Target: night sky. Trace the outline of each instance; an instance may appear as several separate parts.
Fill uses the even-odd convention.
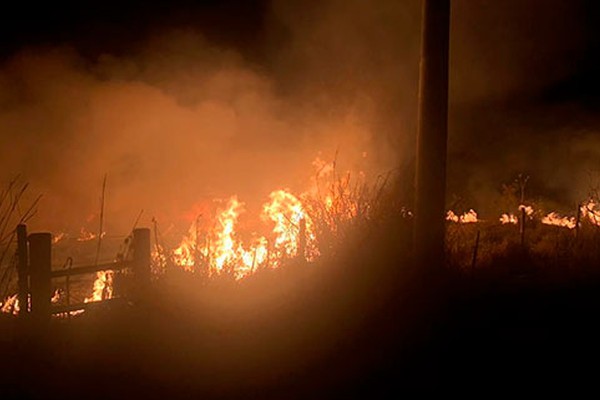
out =
[[[219,46],[232,47],[254,61],[266,62],[274,42],[283,47],[290,38],[290,30],[274,18],[271,2],[264,0],[211,0],[195,1],[178,0],[166,2],[149,1],[55,2],[32,6],[25,3],[15,3],[1,16],[0,37],[0,56],[4,59],[27,47],[66,44],[73,46],[81,53],[93,59],[102,53],[121,54],[130,52],[148,37],[173,28],[193,29],[200,32],[211,42]],[[598,23],[600,16],[600,5],[594,1],[537,0],[497,2],[454,0],[453,29],[476,31],[479,37],[470,38],[485,47],[495,45],[487,40],[504,39],[497,45],[508,54],[514,49],[518,53],[523,49],[532,50],[526,54],[532,61],[557,47],[571,47],[573,58],[554,59],[555,64],[567,67],[568,73],[558,82],[543,82],[547,71],[539,70],[527,78],[547,84],[543,94],[553,98],[596,98],[598,93],[597,71],[600,61],[597,55],[600,50],[600,37]],[[321,2],[309,2],[302,9],[318,9]],[[374,9],[386,1],[370,2]],[[414,8],[415,1],[404,1],[408,6]],[[306,18],[300,11],[298,18]],[[412,17],[419,18],[418,12]]]

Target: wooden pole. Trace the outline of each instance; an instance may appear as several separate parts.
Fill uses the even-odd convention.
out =
[[[445,207],[447,144],[448,103],[450,14],[450,0],[423,0],[419,96],[419,107],[416,170],[416,184],[414,232],[415,255],[418,266],[437,273],[444,265]]]
[[[42,321],[49,320],[51,313],[51,243],[52,241],[50,233],[34,233],[29,235],[30,257],[30,276],[31,296],[30,311],[33,318]]]
[[[150,282],[151,270],[151,252],[150,229],[146,228],[139,228],[133,230],[133,263],[132,267],[135,275],[136,285],[142,292],[146,290]]]
[[[28,305],[29,303],[29,262],[27,242],[27,230],[26,225],[20,223],[17,227],[17,250],[18,264],[17,268],[18,284],[18,295],[20,311],[18,316],[23,317],[27,315],[29,311]]]

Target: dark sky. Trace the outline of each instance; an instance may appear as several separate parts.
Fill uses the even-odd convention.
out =
[[[241,48],[256,47],[259,43],[268,4],[263,0],[234,1],[230,0],[202,0],[192,1],[186,0],[164,1],[116,1],[112,0],[80,2],[59,0],[55,2],[42,2],[34,6],[21,2],[12,4],[9,12],[3,12],[0,27],[1,54],[5,57],[25,46],[67,43],[74,45],[82,52],[92,55],[103,52],[117,53],[126,52],[149,35],[161,30],[177,27],[190,27],[200,30],[211,40],[220,44],[236,46]]]
[[[8,12],[3,12],[0,21],[0,57],[5,58],[24,47],[35,45],[69,44],[76,47],[80,53],[93,58],[102,53],[122,54],[130,51],[149,36],[170,28],[190,28],[200,31],[211,42],[221,46],[232,46],[249,59],[262,62],[275,43],[285,45],[286,27],[277,27],[270,15],[270,2],[266,0],[250,0],[240,1],[228,0],[120,1],[108,0],[84,2],[65,1],[47,2],[33,6],[25,2],[13,3]],[[571,45],[580,47],[575,51],[579,60],[567,59],[554,62],[578,65],[570,66],[569,76],[559,82],[548,82],[548,96],[596,97],[600,88],[597,71],[600,63],[597,55],[600,51],[600,6],[597,1],[575,0],[539,0],[498,2],[455,0],[455,13],[453,23],[468,26],[473,35],[473,28],[480,31],[485,39],[487,30],[499,33],[489,37],[495,40],[501,37],[509,39],[501,45],[510,53],[511,45],[521,49],[531,42],[532,46],[552,48],[552,42],[543,42],[544,31],[553,29],[543,22],[546,16],[560,16],[561,8],[568,10],[565,25],[557,27],[563,41],[570,42],[570,32],[578,31]],[[539,75],[530,79],[544,79],[544,71],[539,71]],[[513,20],[501,20],[512,13],[517,17]],[[535,60],[537,54],[533,52],[529,55]],[[318,7],[319,2],[314,2],[310,7]],[[378,2],[372,2],[374,7],[378,7]],[[550,35],[555,41],[556,35]],[[483,44],[490,48],[490,43]]]

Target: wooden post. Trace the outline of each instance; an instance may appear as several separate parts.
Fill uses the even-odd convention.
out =
[[[437,273],[444,264],[445,209],[447,143],[448,105],[450,10],[450,0],[423,0],[421,51],[419,88],[419,106],[416,169],[416,184],[414,234],[415,255],[418,267]]]
[[[50,233],[34,233],[29,235],[30,257],[30,277],[31,297],[30,310],[32,316],[41,321],[49,320],[51,313],[51,245],[52,241]]]
[[[29,282],[29,262],[27,242],[27,230],[26,225],[21,224],[17,226],[17,248],[18,264],[17,268],[18,282],[18,297],[20,310],[19,311],[19,316],[23,317],[27,315],[29,311],[29,293],[30,289]]]
[[[151,252],[150,229],[146,228],[138,228],[133,231],[133,270],[138,289],[143,292],[149,285],[151,273]]]

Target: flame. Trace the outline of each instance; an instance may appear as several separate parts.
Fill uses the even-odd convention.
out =
[[[67,237],[67,236],[64,232],[60,232],[52,237],[52,244],[55,245],[57,244]]]
[[[188,234],[172,254],[173,262],[187,271],[200,272],[204,267],[209,276],[231,271],[236,279],[241,279],[255,272],[259,267],[274,268],[280,266],[283,259],[298,257],[311,261],[318,255],[315,243],[314,223],[308,215],[300,198],[294,195],[289,190],[275,190],[269,196],[270,200],[262,206],[261,218],[263,222],[272,224],[271,238],[255,235],[248,245],[238,237],[236,230],[240,215],[244,212],[244,205],[234,196],[229,199],[225,208],[218,211],[214,224],[211,229],[203,230],[198,226],[199,221],[195,221],[190,228]]]
[[[515,215],[511,214],[507,214],[505,213],[504,215],[503,213],[499,219],[499,220],[501,223],[502,224],[516,224],[518,223],[518,219]]]
[[[113,294],[113,271],[108,270],[106,271],[98,271],[96,274],[96,280],[94,281],[92,293],[90,296],[84,299],[84,303],[99,301],[112,298]]]
[[[51,298],[51,303],[58,303],[58,302],[60,299],[62,294],[60,289],[55,289],[55,290]]]
[[[574,229],[576,226],[576,219],[573,217],[561,217],[558,213],[554,212],[550,212],[550,213],[543,217],[541,221],[543,224],[557,226],[561,227],[565,227],[569,229]]]
[[[277,251],[281,252],[281,256],[289,258],[299,256],[311,262],[317,254],[315,243],[314,224],[311,218],[307,214],[303,205],[299,198],[284,189],[271,192],[270,197],[271,201],[263,206],[262,219],[269,220],[275,224],[272,231],[275,236],[274,247]],[[304,243],[304,249],[299,249],[302,242]],[[305,254],[297,254],[301,250]],[[301,234],[306,235],[301,239]]]
[[[209,276],[231,270],[236,279],[240,279],[251,273],[260,265],[267,262],[267,240],[262,237],[257,238],[251,246],[247,247],[237,238],[236,227],[240,214],[244,212],[243,204],[234,196],[228,200],[226,207],[218,212],[212,229],[205,233],[204,237],[200,238],[201,229],[198,225],[200,221],[195,221],[190,228],[188,236],[184,238],[179,247],[173,251],[172,260],[186,271],[200,272],[204,266]]]
[[[16,315],[18,314],[20,310],[20,306],[18,297],[17,293],[13,295],[8,297],[1,303],[0,304],[0,312],[5,313]]]
[[[82,227],[80,231],[79,232],[79,236],[77,239],[78,242],[88,242],[97,238],[99,236],[95,233],[91,232],[86,229]]]
[[[533,215],[534,211],[533,207],[521,204],[518,208],[520,212],[526,211],[525,212],[526,216],[532,217],[531,216]]]
[[[446,220],[451,222],[464,224],[471,223],[475,223],[480,222],[477,212],[472,209],[468,211],[459,216],[457,215],[451,210],[447,211]]]
[[[595,226],[600,226],[600,210],[597,209],[598,205],[592,198],[588,202],[580,207],[581,217],[587,220],[591,224]]]
[[[499,220],[503,225],[506,224],[518,224],[519,220],[519,217],[518,217],[513,214],[509,214],[505,213],[500,216]],[[527,206],[522,204],[518,206],[518,210],[522,213],[524,211],[526,216],[533,219],[534,209],[532,206]]]

